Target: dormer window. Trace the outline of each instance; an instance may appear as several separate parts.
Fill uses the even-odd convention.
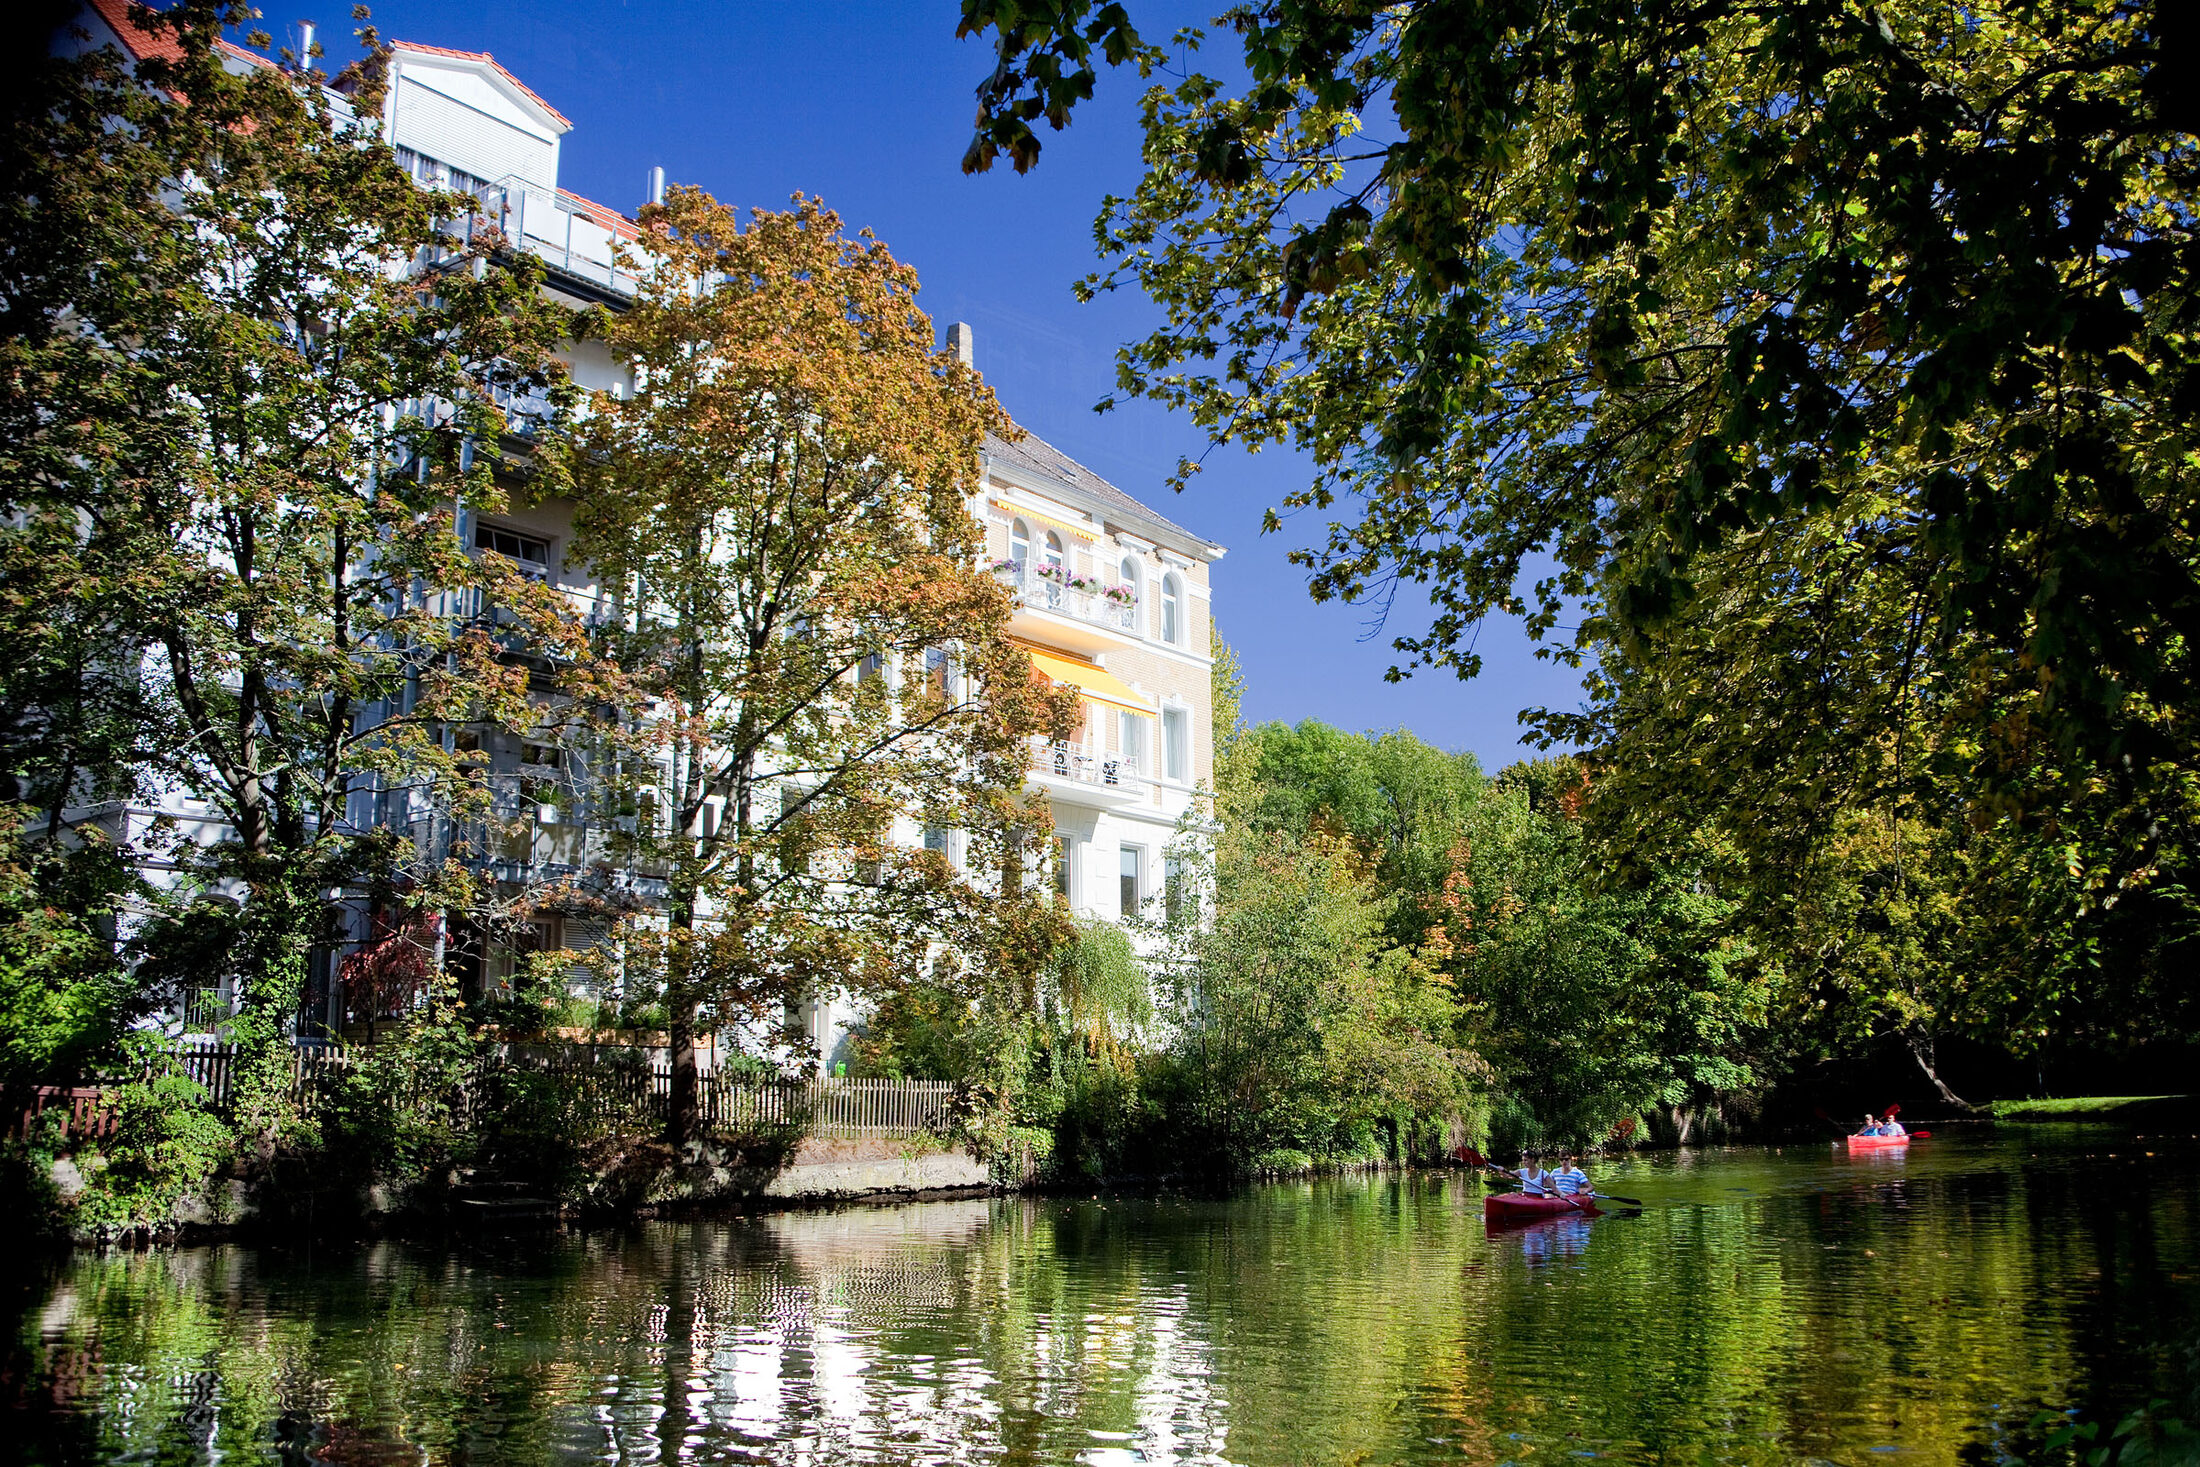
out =
[[[549,545],[546,541],[489,524],[476,524],[474,540],[475,548],[503,555],[515,561],[522,572],[536,579],[548,580],[551,565]]]

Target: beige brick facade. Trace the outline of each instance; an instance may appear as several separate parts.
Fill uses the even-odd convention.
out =
[[[985,488],[974,507],[985,529],[986,556],[1020,592],[1011,633],[1035,647],[1097,672],[1082,731],[1069,747],[1035,757],[1032,792],[1046,796],[1071,859],[1071,903],[1081,914],[1118,919],[1133,888],[1143,903],[1161,894],[1168,843],[1185,817],[1205,818],[1199,792],[1213,780],[1210,565],[1224,550],[1173,523],[1035,439],[989,450]],[[1105,591],[1132,586],[1137,600],[1128,610]],[[1059,563],[1064,578],[1046,578],[1038,568]],[[1065,578],[1098,583],[1081,590]]]

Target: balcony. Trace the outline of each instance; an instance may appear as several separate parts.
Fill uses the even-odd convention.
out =
[[[1031,746],[1030,771],[1036,783],[1055,798],[1066,803],[1108,808],[1141,801],[1147,796],[1149,785],[1139,772],[1136,761],[1090,747],[1080,742],[1034,739]]]
[[[477,216],[446,221],[443,227],[461,242],[470,242],[477,227],[493,225],[510,245],[538,256],[555,271],[584,286],[584,293],[597,294],[610,303],[630,300],[639,286],[633,270],[620,264],[616,254],[618,237],[602,218],[582,202],[512,175],[473,191],[480,202]]]
[[[1062,567],[1010,560],[995,562],[991,570],[1014,591],[1020,612],[1047,613],[1048,640],[1090,651],[1120,644],[1121,636],[1139,636],[1139,608],[1134,594],[1122,587],[1104,587],[1097,578],[1075,576]],[[1052,619],[1058,617],[1076,625],[1113,632],[1117,636],[1094,639],[1060,635],[1061,623]]]

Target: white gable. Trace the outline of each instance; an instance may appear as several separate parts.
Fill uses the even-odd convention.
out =
[[[515,176],[545,189],[556,188],[560,134],[565,128],[538,104],[522,94],[488,62],[427,55],[401,48],[395,53],[390,101],[392,142],[493,183]]]

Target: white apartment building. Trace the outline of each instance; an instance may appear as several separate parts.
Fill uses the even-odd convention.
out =
[[[1197,793],[1213,781],[1209,570],[1224,548],[1175,523],[1037,438],[988,441],[972,511],[983,523],[991,567],[1019,592],[1011,633],[1030,649],[1035,671],[1083,693],[1085,721],[1077,739],[1033,748],[1028,791],[1049,804],[1058,838],[1058,888],[1078,916],[1118,919],[1169,899],[1165,848],[1185,820],[1202,818]],[[632,218],[559,187],[560,143],[573,124],[490,55],[400,41],[393,42],[382,124],[399,160],[425,185],[469,191],[506,240],[543,260],[550,294],[574,307],[621,308],[635,288],[614,247],[638,234]],[[495,875],[516,884],[589,867],[603,848],[601,834],[557,814],[564,775],[556,750],[501,736],[488,750],[491,778],[505,785],[532,828],[499,843],[490,862]],[[555,501],[492,515],[465,512],[458,532],[472,544],[508,555],[585,606],[600,599],[588,568],[566,559],[572,506]],[[408,791],[360,790],[348,814],[359,827],[406,827],[430,847],[439,839]],[[126,0],[89,0],[82,21],[92,40],[140,57],[153,42],[129,23]],[[631,372],[594,341],[564,353],[578,386],[618,394],[632,391]],[[800,1016],[811,1042],[830,1064],[857,1016],[822,998]],[[515,956],[489,940],[459,958],[470,981],[493,983]],[[331,1023],[342,1007],[334,982],[341,952],[325,955],[317,998]],[[595,934],[547,921],[534,939],[544,947],[586,946]],[[143,814],[205,819],[206,806],[178,790]],[[969,326],[953,325],[947,343],[968,362],[976,356]],[[268,65],[250,52],[229,48],[233,66]],[[643,873],[627,873],[645,901],[654,886]],[[355,913],[353,944],[368,937],[365,913]],[[910,828],[911,842],[949,836]]]

